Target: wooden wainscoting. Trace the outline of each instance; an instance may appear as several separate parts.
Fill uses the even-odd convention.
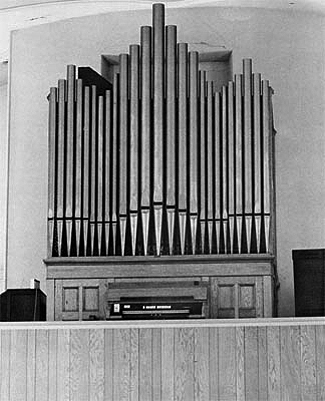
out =
[[[95,400],[113,401],[178,400],[258,400],[325,400],[325,318],[302,319],[279,319],[179,321],[68,323],[0,324],[1,364],[0,399],[4,401],[30,400],[34,401]]]

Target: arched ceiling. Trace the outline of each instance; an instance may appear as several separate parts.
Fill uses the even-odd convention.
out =
[[[127,10],[134,10],[138,9],[151,8],[152,3],[159,2],[159,0],[154,1],[149,0],[57,0],[0,0],[0,84],[6,81],[7,71],[7,66],[9,54],[10,31],[64,19],[89,15]],[[219,7],[254,7],[263,8],[286,9],[315,12],[321,13],[325,15],[325,0],[212,0],[165,0],[164,2],[168,8],[178,7],[200,7],[204,6]]]

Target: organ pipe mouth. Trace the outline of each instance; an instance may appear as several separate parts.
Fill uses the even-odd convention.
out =
[[[67,67],[67,78],[59,80],[57,87],[51,88],[49,96],[49,175],[48,248],[49,256],[158,256],[230,254],[258,254],[273,253],[274,241],[274,187],[273,130],[271,100],[272,91],[268,82],[254,72],[251,59],[244,59],[242,72],[227,80],[219,90],[202,66],[208,60],[195,51],[189,51],[188,43],[178,43],[176,26],[165,26],[164,5],[156,3],[153,8],[153,27],[141,28],[140,45],[130,45],[129,52],[122,54],[117,58],[111,83],[89,68]]]

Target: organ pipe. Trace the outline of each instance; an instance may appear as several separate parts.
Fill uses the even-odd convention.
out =
[[[242,122],[242,75],[236,74],[235,77],[235,117],[236,121],[235,136],[235,160],[236,164],[235,171],[235,179],[236,183],[235,188],[235,222],[237,235],[238,247],[238,252],[241,253],[242,245],[242,228],[244,223],[242,219],[243,215],[243,140],[242,131],[243,127]]]
[[[174,228],[175,224],[176,200],[176,68],[177,64],[176,55],[177,33],[177,27],[174,25],[170,25],[166,27],[166,109],[166,136],[167,148],[166,155],[167,173],[166,178],[167,182],[166,187],[166,201],[167,209],[168,229],[169,253],[172,254],[173,252]]]
[[[164,6],[154,5],[153,26],[142,26],[140,33],[140,44],[131,45],[128,53],[119,55],[119,71],[114,74],[113,82],[103,90],[99,84],[77,76],[75,66],[68,65],[66,79],[60,79],[57,86],[50,89],[49,101],[48,232],[49,256],[139,256],[167,254],[171,255],[200,254],[268,253],[272,251],[274,219],[273,132],[271,105],[272,90],[267,80],[262,80],[261,74],[253,72],[251,59],[244,59],[242,73],[217,90],[205,71],[200,69],[199,54],[188,49],[188,43],[177,43],[177,28],[173,25],[165,26]]]
[[[196,248],[196,236],[198,213],[198,187],[197,183],[198,179],[198,52],[190,52],[189,55],[189,190],[191,195],[189,198],[190,222],[192,245],[192,253],[195,254]]]
[[[82,180],[82,142],[83,120],[83,83],[81,79],[77,79],[76,82],[76,122],[75,155],[75,178],[74,205],[74,215],[76,247],[76,253],[79,257],[80,249],[81,225],[81,217],[82,195],[82,188],[81,184]]]
[[[252,61],[246,58],[243,62],[243,79],[244,101],[244,173],[244,207],[246,230],[247,252],[250,252],[251,238],[252,211],[252,137]]]
[[[112,116],[111,112],[112,106],[111,92],[106,89],[105,114],[105,132],[104,136],[105,142],[104,163],[105,173],[105,190],[104,205],[105,213],[104,217],[105,227],[105,254],[109,254],[110,236],[111,205],[111,160],[112,154],[111,150],[112,132]]]
[[[142,79],[141,86],[141,184],[141,212],[143,236],[143,241],[144,255],[147,255],[148,251],[149,223],[150,214],[151,192],[151,185],[150,172],[152,171],[151,166],[151,160],[150,155],[152,151],[151,142],[151,90],[152,86],[151,65],[151,44],[152,28],[149,26],[143,26],[141,29],[141,75]]]
[[[201,242],[201,249],[204,254],[205,242],[205,234],[206,204],[206,119],[206,76],[205,71],[201,71],[200,76],[200,220]]]
[[[89,196],[90,188],[89,184],[90,178],[90,168],[89,170],[90,156],[89,150],[90,146],[90,113],[91,115],[90,106],[90,87],[85,87],[84,94],[84,116],[83,139],[83,183],[82,181],[83,189],[83,228],[84,250],[84,254],[87,255],[88,239],[88,234],[90,222],[89,219]]]
[[[51,88],[49,98],[49,125],[48,147],[49,151],[48,154],[48,242],[49,240],[48,247],[50,252],[53,253],[54,229],[55,225],[54,222],[56,211],[55,193],[56,191],[55,179],[56,173],[55,168],[55,164],[57,129],[56,118],[57,120],[57,88]]]
[[[132,254],[135,255],[136,247],[136,241],[138,218],[138,159],[139,151],[138,147],[139,129],[139,45],[132,45],[130,48],[130,119],[130,192],[130,213],[131,225],[132,247]]]
[[[187,216],[186,212],[187,208],[187,131],[187,120],[188,122],[187,111],[188,85],[187,86],[188,64],[188,47],[186,43],[179,43],[178,46],[178,151],[178,198],[179,220],[179,225],[181,249],[181,253],[184,254],[185,250],[185,244],[186,222]]]

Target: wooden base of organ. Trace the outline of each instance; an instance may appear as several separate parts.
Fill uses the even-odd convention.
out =
[[[177,288],[178,282],[189,281],[207,284],[207,317],[265,317],[274,315],[273,298],[276,272],[274,134],[271,96],[273,91],[268,81],[252,71],[252,59],[243,59],[243,71],[221,87],[207,77],[206,71],[201,69],[198,52],[190,51],[187,43],[178,43],[176,25],[165,25],[165,10],[163,4],[154,4],[153,9],[153,25],[140,27],[140,45],[131,45],[128,53],[119,55],[112,82],[106,84],[88,71],[69,64],[66,79],[59,79],[58,86],[51,88],[49,98],[49,193],[47,283],[49,320],[73,320],[106,319],[109,287],[123,281],[135,284],[134,289],[151,280],[170,283],[170,288]]]
[[[102,320],[109,319],[109,300],[113,300],[110,292],[111,287],[116,296],[121,285],[121,294],[125,296],[125,284],[129,283],[127,293],[129,297],[145,294],[149,284],[160,282],[161,286],[156,296],[169,296],[173,294],[180,297],[195,295],[191,290],[191,283],[193,289],[206,287],[206,309],[203,317],[210,318],[242,318],[271,317],[275,315],[274,293],[275,289],[275,278],[274,259],[269,255],[230,255],[168,257],[149,257],[137,258],[133,257],[115,258],[102,257],[94,258],[50,258],[45,261],[47,268],[47,320]]]

